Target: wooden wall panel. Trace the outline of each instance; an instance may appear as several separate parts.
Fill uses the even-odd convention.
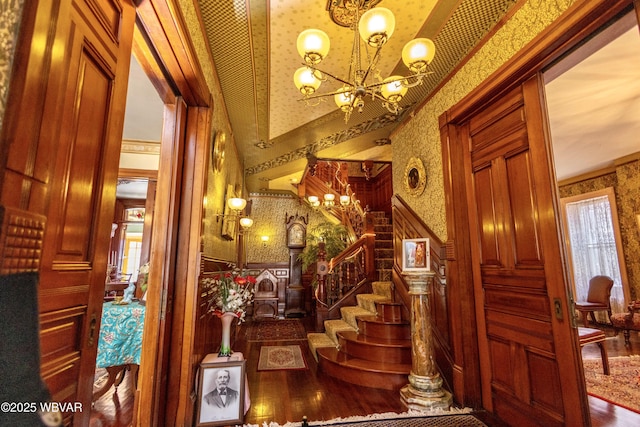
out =
[[[394,262],[393,280],[396,285],[396,298],[404,303],[405,307],[410,307],[410,298],[408,294],[408,285],[401,274],[402,258],[401,251],[403,239],[408,238],[428,237],[430,241],[431,268],[435,273],[435,278],[430,287],[429,302],[431,310],[431,320],[434,336],[435,358],[444,380],[450,388],[453,383],[453,365],[450,324],[448,313],[448,296],[450,291],[445,281],[444,245],[422,221],[404,202],[398,195],[392,198],[393,220]]]
[[[130,0],[42,0],[29,3],[22,21],[3,133],[2,149],[7,161],[2,162],[0,200],[3,221],[0,257],[11,269],[37,268],[40,273],[39,290],[40,332],[42,349],[40,371],[55,401],[81,402],[86,409],[90,407],[95,360],[116,181],[135,11]],[[65,424],[88,424],[89,411],[63,414]],[[41,235],[34,240],[14,235],[18,230],[26,236]],[[35,227],[28,226],[36,218]]]

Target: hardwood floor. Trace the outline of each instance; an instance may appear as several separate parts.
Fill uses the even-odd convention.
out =
[[[300,421],[305,414],[309,420],[326,420],[334,418],[385,412],[404,412],[406,409],[400,400],[398,392],[359,387],[322,375],[317,369],[317,363],[310,353],[306,340],[255,342],[246,340],[246,330],[252,326],[250,320],[238,330],[234,350],[242,352],[247,362],[246,366],[251,402],[251,406],[245,417],[245,423],[258,424],[273,421],[283,424],[289,421]],[[90,427],[117,427],[130,426],[133,412],[133,394],[126,380],[115,391],[114,387],[94,403]],[[260,350],[263,345],[289,345],[300,344],[308,366],[308,370],[258,371],[257,366]],[[640,424],[640,414],[616,406],[597,398],[589,397],[589,402],[593,427],[620,427]],[[631,333],[631,348],[626,347],[621,333],[615,338],[612,329],[604,329],[610,338],[606,340],[609,357],[640,354],[640,338],[637,332]],[[583,348],[583,358],[600,358],[600,353],[597,345],[588,345]],[[490,427],[502,427],[486,414],[478,415]],[[301,319],[311,331],[311,318]],[[353,399],[353,395],[358,395],[359,399]]]

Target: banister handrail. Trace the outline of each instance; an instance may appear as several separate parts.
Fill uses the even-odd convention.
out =
[[[339,254],[333,258],[329,262],[329,272],[331,272],[335,266],[347,259],[352,257],[360,251],[364,250],[364,246],[367,242],[367,235],[363,235]]]

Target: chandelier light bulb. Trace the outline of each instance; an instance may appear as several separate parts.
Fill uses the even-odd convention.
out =
[[[334,100],[337,106],[344,112],[352,109],[352,105],[354,97],[353,92],[351,92],[349,88],[344,87],[338,90],[338,93],[334,95]]]
[[[325,205],[323,206],[330,207],[334,205],[335,195],[331,193],[327,193],[323,195],[324,201],[323,203]]]
[[[408,89],[406,86],[406,81],[404,81],[402,76],[395,76],[391,76],[383,80],[384,84],[380,88],[381,95],[388,101],[394,103],[398,103],[404,96],[407,93]]]
[[[305,96],[313,94],[320,86],[321,82],[316,76],[313,70],[307,67],[302,67],[297,69],[293,76],[294,83],[300,92]]]
[[[413,40],[412,40],[405,45],[402,51],[402,59],[404,63],[412,72],[417,73],[424,72],[426,68],[431,62],[435,55],[435,45],[433,41],[427,38],[418,38]]]
[[[305,63],[313,65],[317,64],[325,58],[329,51],[330,45],[330,39],[326,33],[317,29],[307,29],[299,34],[297,41],[297,48],[298,52],[305,62]]]
[[[385,44],[388,39],[392,36],[395,28],[395,18],[392,12],[388,9],[380,7],[376,7],[369,10],[362,15],[359,22],[358,27],[361,38],[368,44],[373,47],[378,48]]]
[[[347,195],[341,195],[340,198],[340,204],[343,206],[348,206],[350,203],[350,197]]]

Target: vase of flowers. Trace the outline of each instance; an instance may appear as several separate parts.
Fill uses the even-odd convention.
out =
[[[229,356],[232,352],[230,346],[230,331],[231,325],[234,319],[238,319],[239,323],[244,322],[246,315],[246,308],[252,301],[255,290],[253,285],[256,283],[255,277],[248,275],[243,275],[238,271],[235,271],[218,274],[202,279],[203,289],[207,291],[206,294],[209,298],[208,305],[208,312],[212,313],[221,319],[222,327],[222,336],[219,356]]]

